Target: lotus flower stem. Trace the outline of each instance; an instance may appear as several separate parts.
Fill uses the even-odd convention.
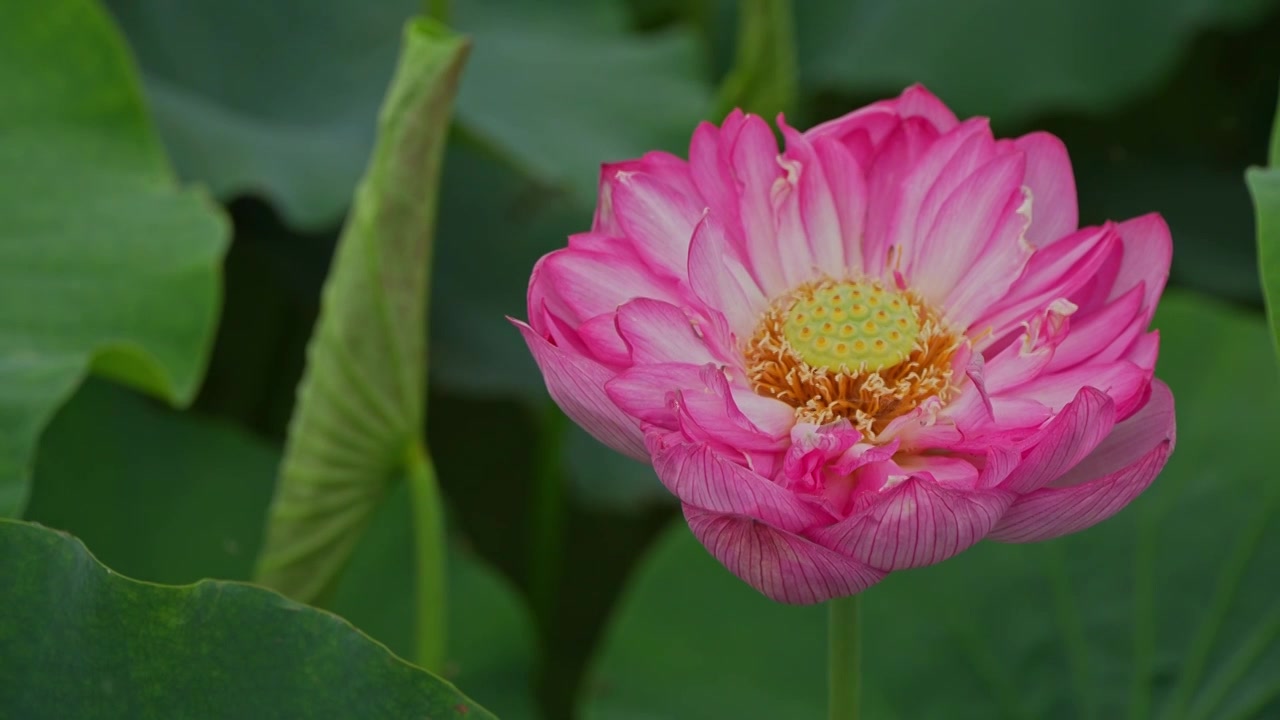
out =
[[[556,591],[560,581],[565,540],[565,469],[561,452],[567,421],[557,407],[549,405],[547,410],[538,418],[541,424],[538,456],[536,461],[532,524],[532,534],[530,540],[530,591],[532,604],[536,615],[546,629],[553,625],[556,603]]]
[[[861,693],[860,630],[859,626],[860,602],[858,594],[829,601],[828,687],[829,692],[828,715],[829,720],[854,720],[859,717],[859,701]]]
[[[405,468],[411,499],[415,553],[415,662],[421,667],[432,672],[441,672],[445,661],[447,627],[445,533],[442,501],[434,468],[420,440],[415,440],[410,446],[405,457]]]

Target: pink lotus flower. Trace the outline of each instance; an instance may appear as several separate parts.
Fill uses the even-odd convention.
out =
[[[604,167],[593,227],[537,263],[529,285],[527,324],[517,322],[558,406],[604,444],[653,464],[661,481],[680,500],[692,532],[730,571],[775,601],[809,604],[862,591],[894,570],[937,564],[986,537],[1009,542],[1039,541],[1084,529],[1116,513],[1149,485],[1173,450],[1175,431],[1172,395],[1153,375],[1159,336],[1147,330],[1168,274],[1172,241],[1158,214],[1078,230],[1074,180],[1064,144],[1045,132],[996,141],[984,117],[961,122],[927,90],[917,87],[802,133],[779,121],[787,149],[781,153],[766,122],[735,110],[720,127],[705,122],[694,133],[688,161],[660,152]]]

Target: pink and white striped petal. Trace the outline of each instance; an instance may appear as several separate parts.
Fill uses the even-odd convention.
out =
[[[1044,487],[1021,497],[1012,505],[991,534],[992,538],[1005,542],[1036,542],[1079,531],[1111,517],[1145,490],[1164,466],[1176,443],[1172,394],[1162,382],[1154,381],[1147,405],[1122,423],[1087,457],[1066,474]]]
[[[542,337],[524,322],[508,318],[519,330],[544,377],[548,392],[556,403],[569,417],[602,443],[630,457],[640,460],[648,460],[648,454],[639,423],[615,405],[605,393],[605,385],[613,376],[613,372],[584,357],[563,351]]]
[[[1042,487],[1059,478],[1086,457],[1110,434],[1115,423],[1114,403],[1108,395],[1091,387],[1081,388],[1073,400],[1027,443],[1031,448],[1021,459],[1019,465],[1001,484],[1001,488],[1020,494],[1024,494]]]
[[[684,514],[692,532],[710,553],[735,575],[773,601],[797,605],[812,604],[859,593],[883,579],[886,573],[874,569],[795,534],[774,528],[751,517],[712,512],[685,504]]]
[[[973,486],[986,486],[975,467],[971,487],[943,485],[927,472],[918,472],[868,498],[869,507],[840,522],[813,534],[814,538],[823,545],[875,568],[886,571],[931,565],[951,557],[978,542],[994,527],[1016,496],[1012,493],[998,488],[982,490]],[[999,457],[991,460],[991,475],[1001,477],[1014,464],[1011,458]]]
[[[822,510],[818,504],[807,501],[747,468],[731,461],[704,443],[684,441],[670,433],[649,432],[646,437],[656,473],[664,485],[683,502],[712,512],[747,515],[780,529],[792,532],[800,532],[831,520],[831,516]]]

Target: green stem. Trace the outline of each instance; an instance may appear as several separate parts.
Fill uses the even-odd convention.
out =
[[[556,405],[550,404],[541,419],[541,433],[538,437],[530,549],[530,590],[531,600],[537,617],[546,628],[551,627],[556,604],[556,592],[560,579],[564,540],[565,481],[562,454],[565,419]]]
[[[443,25],[448,23],[450,0],[426,0],[426,14],[434,20]]]
[[[859,703],[861,692],[860,630],[859,625],[859,595],[835,599],[828,603],[829,611],[828,685],[829,689],[828,720],[856,720],[859,716]]]
[[[447,620],[445,534],[443,504],[434,468],[420,440],[415,440],[408,449],[405,459],[406,472],[409,485],[413,521],[415,556],[415,660],[420,667],[435,673],[442,672],[445,658]]]

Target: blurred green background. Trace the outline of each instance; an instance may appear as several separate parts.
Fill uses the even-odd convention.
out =
[[[749,97],[756,110],[802,128],[922,82],[961,115],[988,115],[998,136],[1045,128],[1065,139],[1075,166],[1083,224],[1160,211],[1172,226],[1175,248],[1170,299],[1156,321],[1165,336],[1161,370],[1179,401],[1179,447],[1164,478],[1120,518],[1078,538],[1031,548],[985,545],[942,567],[901,573],[868,594],[869,717],[1280,717],[1280,583],[1263,568],[1280,554],[1271,453],[1280,402],[1262,312],[1245,166],[1264,163],[1280,75],[1280,3],[1273,0],[973,0],[796,0],[787,11],[794,40],[794,85]],[[733,581],[692,542],[651,471],[597,445],[551,406],[533,363],[504,316],[523,317],[527,276],[535,260],[590,224],[599,163],[664,148],[682,155],[696,123],[723,111],[725,80],[740,63],[740,11],[758,4],[713,0],[453,0],[449,24],[472,37],[445,162],[430,305],[429,443],[447,499],[455,550],[450,678],[501,717],[813,717],[822,712],[822,614],[770,605]],[[164,583],[249,576],[336,234],[373,143],[377,109],[390,78],[405,21],[423,8],[410,0],[107,0],[106,6],[133,54],[151,118],[180,181],[206,187],[229,214],[233,236],[225,261],[221,317],[207,375],[191,410],[179,412],[98,379],[77,390],[40,438],[27,517],[71,532],[120,573]],[[412,575],[406,497],[398,492],[374,522],[335,601],[334,609],[402,655],[408,653]]]

